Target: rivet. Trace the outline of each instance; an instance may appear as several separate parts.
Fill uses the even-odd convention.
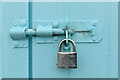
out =
[[[26,20],[21,20],[20,22],[20,26],[24,27],[25,25],[26,27]]]
[[[56,41],[58,41],[59,37],[58,36],[54,36],[53,39]]]
[[[25,43],[21,43],[23,44],[20,46],[24,47],[25,45]]]
[[[44,21],[43,26],[47,26],[47,22],[46,24]]]
[[[96,25],[96,23],[93,23],[94,28]]]
[[[59,23],[57,22],[53,22],[52,26],[53,24],[53,28],[58,28],[59,27]]]
[[[96,41],[96,38],[94,36],[93,41]]]
[[[14,47],[18,47],[20,44],[20,43],[16,41],[14,42],[13,43]]]
[[[14,25],[15,26],[17,26],[16,22]]]

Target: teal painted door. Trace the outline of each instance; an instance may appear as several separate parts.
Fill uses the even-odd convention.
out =
[[[103,34],[102,39],[103,40],[98,43],[86,43],[80,42],[82,43],[76,43],[77,50],[78,56],[78,68],[76,69],[58,69],[56,65],[57,63],[58,42],[57,44],[36,44],[35,40],[33,43],[33,77],[36,78],[45,78],[43,77],[50,78],[96,78],[117,78],[118,76],[118,69],[117,71],[118,65],[118,57],[117,38],[118,24],[117,20],[118,16],[118,8],[117,3],[113,3],[95,2],[65,2],[57,3],[59,2],[54,2],[48,3],[50,2],[44,3],[39,3],[41,2],[38,3],[33,3],[33,21],[38,20],[53,20],[58,21],[56,20],[61,20],[65,21],[65,20],[67,16],[68,20],[99,20],[99,24],[100,22],[102,25],[102,33],[100,34]],[[74,37],[74,38],[81,39],[81,38]]]
[[[1,37],[2,43],[2,77],[5,78],[27,78],[31,77],[36,78],[118,78],[118,3],[116,2],[33,2],[32,5],[32,14],[30,17],[29,13],[28,4],[27,2],[6,2],[2,3],[2,39]],[[102,32],[100,34],[102,39],[98,42],[76,42],[76,41],[81,39],[82,38],[75,36],[70,38],[75,41],[77,49],[78,57],[78,68],[76,69],[61,69],[57,68],[57,59],[58,45],[59,41],[58,41],[54,43],[40,43],[38,42],[42,39],[39,37],[33,36],[32,39],[28,39],[28,37],[22,40],[12,40],[9,34],[9,30],[14,26],[18,26],[23,27],[24,23],[24,19],[25,20],[29,21],[29,19],[32,19],[32,24],[31,28],[36,28],[36,26],[41,20],[46,21],[46,20],[51,21],[58,21],[60,20],[64,22],[68,17],[68,20],[97,20],[99,24],[100,23],[102,28]],[[41,40],[45,41],[49,40],[48,38],[44,38]],[[59,40],[65,38],[60,36]],[[29,54],[33,54],[31,59]]]

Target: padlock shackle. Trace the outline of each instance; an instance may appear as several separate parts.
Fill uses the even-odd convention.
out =
[[[58,52],[62,52],[62,44],[67,40],[69,41],[67,42],[71,42],[73,46],[73,51],[76,52],[76,46],[73,40],[70,39],[64,39],[60,41],[58,48]]]

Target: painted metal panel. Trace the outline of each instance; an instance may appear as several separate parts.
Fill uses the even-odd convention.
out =
[[[2,55],[3,59],[2,63],[3,67],[2,69],[3,71],[3,76],[1,77],[6,78],[28,78],[28,48],[15,48],[14,49],[13,44],[18,44],[19,46],[19,43],[14,43],[14,42],[10,37],[9,32],[10,28],[12,28],[14,24],[14,20],[17,19],[23,19],[28,17],[27,4],[27,2],[2,2],[2,35],[3,33],[2,37],[2,41],[3,55],[2,53],[3,57]],[[29,41],[25,42],[28,43],[28,42]]]
[[[103,39],[101,42],[97,43],[77,43],[78,61],[78,68],[76,69],[58,69],[56,65],[57,63],[57,58],[58,44],[35,44],[37,43],[33,42],[33,77],[36,78],[118,78],[118,55],[117,48],[118,50],[117,43],[118,43],[117,39],[118,31],[117,33],[118,24],[117,20],[118,16],[117,17],[118,13],[117,14],[118,7],[117,2],[105,2],[107,3],[101,2],[69,2],[58,2],[45,2],[47,3],[41,2],[34,2],[33,5],[33,21],[38,20],[65,20],[66,17],[71,20],[99,20],[102,25],[103,29],[102,35],[103,33]]]
[[[2,39],[2,46],[0,45],[1,50],[0,51],[2,51],[2,77],[5,78],[26,78],[31,77],[32,74],[34,79],[35,78],[118,78],[118,25],[118,3],[116,2],[63,2],[33,2],[33,9],[31,14],[28,10],[28,3],[26,2],[3,2],[2,5],[2,22],[0,28],[0,34],[4,34],[0,36],[0,43]],[[101,41],[96,43],[84,42],[82,42],[76,43],[77,50],[78,56],[78,68],[76,69],[58,69],[56,63],[57,65],[57,61],[58,43],[59,41],[54,44],[48,44],[50,43],[43,44],[39,43],[39,44],[35,42],[36,37],[33,37],[33,40],[29,39],[29,43],[27,38],[26,38],[22,40],[12,40],[9,34],[10,29],[17,24],[21,21],[28,20],[28,18],[33,20],[29,22],[33,21],[34,22],[28,24],[33,24],[33,27],[29,25],[29,28],[35,28],[34,23],[38,20],[49,20],[56,21],[60,20],[65,21],[66,17],[69,20],[98,20],[102,27],[102,32],[100,32],[102,36],[100,36]],[[28,64],[30,58],[29,54],[31,53],[33,58],[30,63],[32,63],[32,65]],[[74,36],[74,40],[79,40],[82,38]],[[23,44],[26,44],[30,46],[23,46]],[[28,16],[29,13],[32,16]],[[44,41],[48,39],[47,37]],[[40,40],[40,36],[38,36],[39,38]],[[59,38],[63,38],[65,37],[61,37]],[[0,8],[1,10],[1,5]]]

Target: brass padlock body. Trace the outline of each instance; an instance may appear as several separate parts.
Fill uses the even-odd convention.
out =
[[[73,52],[62,52],[61,50],[63,42],[67,41],[65,40],[67,39],[65,39],[61,41],[59,45],[58,58],[58,68],[67,68],[65,69],[70,68],[77,68],[77,55],[75,43],[70,39],[68,39],[68,41],[72,43],[73,47]]]

